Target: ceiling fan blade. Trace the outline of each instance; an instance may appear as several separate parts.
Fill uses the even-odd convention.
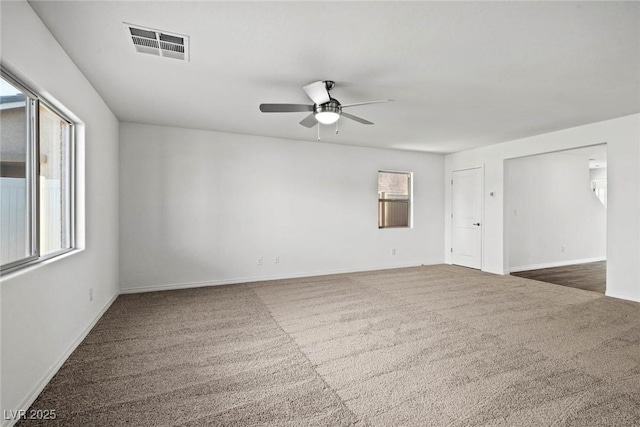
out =
[[[313,105],[295,104],[260,104],[259,108],[261,112],[268,113],[296,112],[300,112],[313,111]]]
[[[318,81],[302,87],[304,90],[314,103],[318,105],[323,104],[330,101],[330,97],[326,85],[324,81]]]
[[[318,123],[316,119],[314,114],[313,113],[309,115],[300,122],[300,124],[306,127],[310,128],[314,127]]]
[[[387,99],[383,100],[379,100],[363,102],[357,103],[347,104],[340,106],[343,108],[355,106],[371,104],[387,102],[394,101],[391,99]]]
[[[341,116],[342,116],[358,122],[364,124],[369,125],[373,125],[374,123],[356,116],[343,112],[342,111]]]

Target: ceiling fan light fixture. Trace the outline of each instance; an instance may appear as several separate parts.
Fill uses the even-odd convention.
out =
[[[329,125],[336,123],[340,117],[341,111],[341,107],[339,102],[335,99],[331,98],[329,102],[319,105],[315,105],[315,117],[318,122],[322,124]]]
[[[329,111],[320,111],[322,112],[317,112],[315,113],[315,117],[318,122],[322,124],[329,125],[334,123],[337,122],[340,116],[337,112]]]

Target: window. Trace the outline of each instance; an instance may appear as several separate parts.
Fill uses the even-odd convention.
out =
[[[0,227],[0,259],[3,271],[61,254],[73,249],[73,194],[72,190],[73,158],[73,125],[71,121],[3,70],[0,70]]]
[[[411,194],[412,192],[411,183],[412,173],[400,172],[378,171],[378,228],[407,227],[411,227]]]

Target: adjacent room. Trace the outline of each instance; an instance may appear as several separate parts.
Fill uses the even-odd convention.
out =
[[[405,426],[556,425],[640,425],[640,2],[147,1],[17,1],[0,1],[0,262],[0,400],[2,426],[353,425]]]
[[[605,144],[508,160],[506,164],[506,220],[509,237],[509,255],[510,273],[517,276],[606,294],[606,247],[607,157]]]

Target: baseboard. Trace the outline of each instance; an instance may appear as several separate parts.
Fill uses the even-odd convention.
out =
[[[597,257],[595,258],[590,258],[569,260],[554,262],[538,264],[534,264],[522,266],[512,267],[509,270],[509,272],[517,272],[549,268],[580,264],[595,262],[604,261],[606,260],[606,257]]]
[[[117,292],[105,305],[86,328],[74,341],[56,363],[54,363],[48,371],[27,395],[19,405],[18,410],[28,410],[33,403],[60,368],[93,328],[96,324],[117,298],[119,294]],[[19,420],[7,420],[3,419],[2,423],[2,427],[10,427],[16,424]]]
[[[509,274],[509,272],[508,271],[500,270],[486,269],[482,269],[479,271],[496,275],[501,275],[501,276]]]
[[[615,292],[612,292],[608,290],[605,292],[605,296],[620,299],[636,302],[640,303],[640,297],[634,297],[627,295]]]
[[[354,269],[341,269],[328,271],[318,272],[297,273],[282,275],[244,277],[240,278],[193,282],[172,284],[168,284],[149,286],[141,286],[124,288],[120,290],[120,294],[128,294],[149,292],[195,288],[199,287],[218,286],[245,283],[289,279],[329,275],[338,274],[342,274],[402,268],[416,267],[426,265],[430,265],[443,264],[442,260],[420,263],[414,263],[399,265],[393,265],[369,267]]]

